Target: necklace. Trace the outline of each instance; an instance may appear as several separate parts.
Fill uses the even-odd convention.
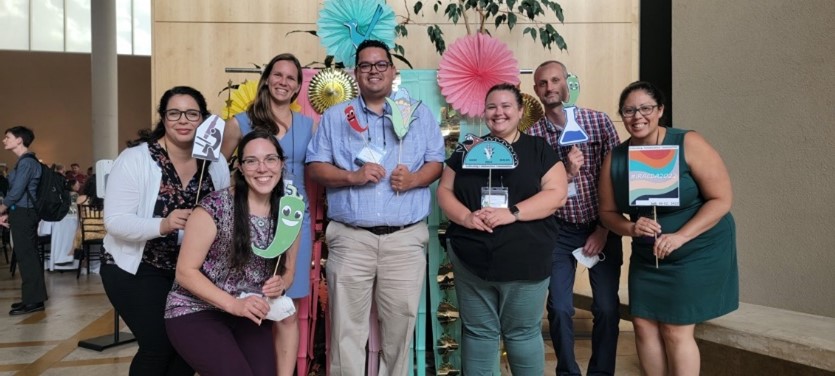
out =
[[[255,220],[255,226],[261,229],[268,228],[270,224],[271,220],[265,217],[254,216]]]
[[[662,127],[659,126],[656,132],[656,139],[654,145],[659,145],[661,129]],[[632,136],[629,139],[629,146],[633,146],[634,145]]]

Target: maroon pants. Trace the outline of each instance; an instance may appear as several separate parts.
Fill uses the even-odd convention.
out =
[[[266,320],[259,326],[247,318],[237,317],[221,311],[202,311],[165,320],[167,333],[171,342],[181,356],[202,376],[220,375],[253,376],[273,376],[277,374],[274,342],[272,332],[273,321]]]

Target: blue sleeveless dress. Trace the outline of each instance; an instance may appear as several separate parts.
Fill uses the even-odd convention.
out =
[[[303,222],[294,278],[292,285],[286,293],[288,297],[295,299],[307,296],[310,292],[310,277],[312,242],[310,213],[308,208],[309,204],[305,187],[304,163],[307,147],[312,137],[313,119],[293,111],[292,124],[289,131],[278,141],[286,156],[285,182],[292,182],[302,196],[306,205]],[[252,130],[251,122],[246,112],[233,115],[238,122],[242,137]]]

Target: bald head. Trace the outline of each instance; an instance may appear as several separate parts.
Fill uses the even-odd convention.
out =
[[[568,76],[566,67],[563,63],[554,60],[544,62],[537,67],[534,73],[534,90],[540,101],[547,111],[553,109],[555,110],[561,108],[562,104],[567,98],[568,90],[565,80]]]

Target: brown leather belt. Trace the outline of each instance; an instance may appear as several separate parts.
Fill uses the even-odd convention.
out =
[[[362,229],[370,232],[376,235],[387,235],[410,227],[419,223],[421,221],[410,224],[401,226],[381,226],[365,227],[361,227],[357,226],[356,228]]]

